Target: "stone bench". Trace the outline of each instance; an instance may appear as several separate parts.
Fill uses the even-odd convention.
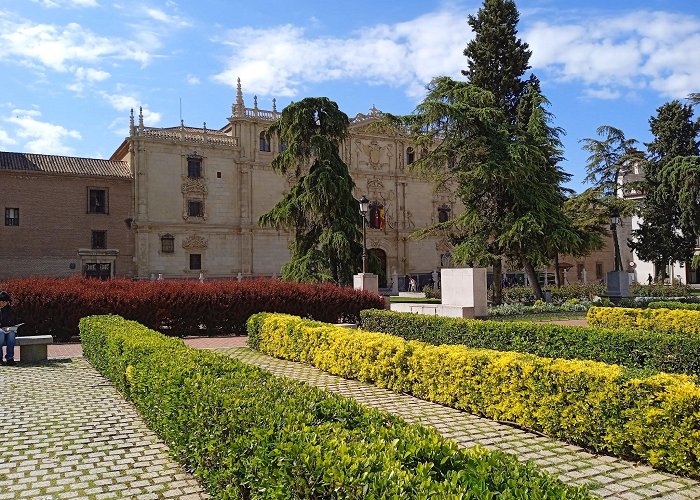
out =
[[[16,346],[20,346],[20,360],[23,362],[34,362],[47,360],[47,345],[53,343],[53,337],[50,335],[40,335],[36,336],[16,336]]]

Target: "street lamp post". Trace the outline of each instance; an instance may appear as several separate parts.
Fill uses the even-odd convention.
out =
[[[617,232],[617,227],[620,222],[620,216],[618,210],[615,208],[613,208],[611,214],[611,223],[610,228],[612,232],[614,247],[615,256],[614,269],[616,271],[622,271],[622,266],[620,249]]]
[[[363,274],[367,273],[367,258],[366,235],[366,215],[369,210],[369,201],[364,194],[359,201],[359,210],[362,217],[362,231],[363,235],[362,252],[362,272]]]

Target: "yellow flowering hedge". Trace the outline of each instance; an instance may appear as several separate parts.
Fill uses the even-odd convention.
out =
[[[606,307],[591,307],[587,314],[587,321],[590,326],[613,328],[635,327],[646,330],[669,333],[700,334],[700,311],[680,309],[651,309]]]
[[[520,353],[468,348],[462,345],[432,345],[417,341],[408,341],[392,335],[347,329],[280,314],[261,313],[252,317],[248,324],[252,347],[272,356],[308,363],[334,374],[371,383],[490,418],[512,422],[602,452],[643,460],[658,468],[698,476],[700,472],[700,389],[694,376],[661,373],[641,378],[621,366],[592,361],[555,359]]]

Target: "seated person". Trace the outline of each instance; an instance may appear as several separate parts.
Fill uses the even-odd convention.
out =
[[[16,325],[14,311],[10,305],[11,297],[6,291],[0,291],[0,362],[11,366],[15,365],[14,356],[15,339],[16,333],[14,330],[10,330],[9,327]],[[5,359],[2,361],[2,346],[7,344]]]

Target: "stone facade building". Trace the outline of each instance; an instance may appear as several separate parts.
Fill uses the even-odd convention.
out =
[[[279,115],[275,107],[270,111],[258,109],[256,98],[253,107],[245,107],[239,81],[237,98],[227,123],[219,129],[185,127],[157,128],[145,126],[140,113],[136,122],[132,113],[129,136],[110,159],[129,164],[133,173],[133,223],[136,245],[136,275],[141,278],[161,275],[165,278],[207,277],[274,276],[289,258],[289,234],[257,225],[258,217],[270,210],[294,181],[293,176],[282,176],[271,169],[271,159],[284,145],[266,140],[265,131]],[[356,186],[354,195],[359,199],[364,193],[370,200],[367,233],[367,249],[381,260],[384,276],[427,273],[450,263],[450,247],[444,239],[415,240],[409,237],[415,229],[452,217],[457,208],[454,193],[448,185],[437,186],[409,171],[407,165],[417,158],[413,145],[405,136],[378,132],[368,125],[380,118],[374,107],[368,114],[359,114],[351,120],[349,137],[341,146],[341,156],[348,166]]]
[[[134,275],[133,248],[133,234],[130,228],[132,177],[128,163],[110,160],[5,152],[0,152],[0,207],[5,217],[0,227],[0,279],[35,275],[56,276],[86,275],[99,277],[130,276]]]

